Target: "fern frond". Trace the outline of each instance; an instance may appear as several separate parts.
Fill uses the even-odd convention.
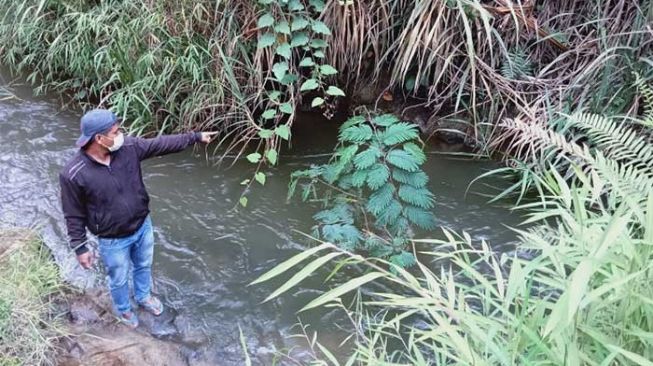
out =
[[[653,193],[653,181],[646,172],[632,165],[620,164],[612,159],[606,158],[602,153],[597,152],[593,161],[591,167],[604,182],[597,183],[602,185],[606,185],[610,192],[609,197],[614,199],[613,205],[619,202],[626,202],[635,215],[641,220],[644,220],[645,206],[647,197]]]
[[[384,145],[389,146],[397,144],[406,142],[411,140],[415,140],[419,138],[419,133],[416,125],[412,123],[403,122],[399,122],[391,125],[384,130],[380,135],[380,139]]]
[[[653,88],[648,85],[645,81],[640,75],[636,73],[636,85],[642,97],[644,104],[644,112],[642,118],[642,123],[650,127],[653,127]]]
[[[357,170],[352,173],[352,175],[351,182],[352,186],[359,188],[363,186],[365,184],[369,170],[365,169],[363,170]]]
[[[526,76],[532,76],[533,72],[533,68],[532,64],[528,59],[528,54],[522,49],[515,49],[507,53],[505,60],[501,68],[501,73],[505,78],[512,79],[522,79]]]
[[[393,185],[389,183],[387,183],[373,193],[368,201],[366,206],[367,210],[373,214],[378,217],[385,208],[391,203],[395,189]]]
[[[373,136],[373,132],[372,128],[368,125],[357,125],[341,130],[339,137],[340,140],[350,142],[362,142],[370,140]]]
[[[419,170],[419,161],[410,153],[403,150],[396,150],[396,149],[389,152],[386,158],[387,161],[394,166],[410,172],[415,172]]]
[[[632,128],[617,124],[614,120],[598,115],[586,113],[577,113],[569,116],[570,122],[576,127],[585,132],[598,149],[602,150],[606,157],[612,159],[616,160],[628,165],[637,166],[648,171],[649,173],[653,172],[653,147],[648,139],[639,136],[639,132]]]
[[[387,127],[396,123],[400,121],[399,120],[395,115],[391,114],[386,114],[378,116],[377,116],[372,119],[372,121],[375,125],[383,127]]]
[[[408,204],[404,209],[404,213],[407,218],[413,223],[419,227],[423,229],[428,230],[432,229],[436,227],[436,221],[435,217],[433,213],[422,208],[413,206]]]
[[[392,199],[390,203],[382,211],[379,215],[375,215],[377,219],[375,224],[380,227],[384,227],[393,223],[397,221],[401,215],[402,211],[402,206],[400,202],[396,199]]]
[[[374,146],[370,146],[369,148],[357,154],[354,158],[353,163],[357,169],[365,169],[371,166],[382,156],[382,152],[379,148]]]
[[[403,149],[408,152],[416,158],[419,165],[423,164],[426,160],[426,156],[422,148],[420,147],[416,144],[412,142],[408,142],[403,145]]]
[[[407,185],[402,184],[399,188],[398,193],[399,196],[403,201],[422,208],[432,208],[434,205],[434,198],[432,193],[428,189],[424,188],[417,188]]]
[[[401,183],[407,184],[417,188],[423,187],[428,183],[429,179],[428,175],[422,171],[413,172],[409,172],[402,169],[396,168],[392,172],[393,179]]]
[[[394,264],[402,268],[405,268],[410,267],[416,264],[416,260],[415,256],[411,253],[406,251],[402,251],[401,253],[393,255],[389,258],[389,261]]]
[[[388,181],[390,175],[390,171],[387,166],[383,164],[377,163],[371,168],[367,176],[367,182],[368,186],[371,190],[375,190],[379,188]]]
[[[549,155],[552,151],[567,154],[568,156],[580,158],[584,160],[591,160],[591,154],[587,146],[568,141],[565,136],[539,124],[529,124],[518,118],[505,120],[499,125],[508,132],[502,140],[508,140],[508,149],[516,157],[522,160],[538,161],[539,157]]]

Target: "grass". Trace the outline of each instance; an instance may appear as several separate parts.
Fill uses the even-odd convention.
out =
[[[0,229],[0,365],[54,365],[55,341],[61,334],[58,328],[58,320],[52,318],[52,300],[61,288],[62,284],[56,264],[52,260],[49,252],[32,232],[22,229]]]

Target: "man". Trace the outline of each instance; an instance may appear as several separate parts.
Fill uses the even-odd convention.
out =
[[[115,114],[108,110],[96,109],[85,114],[81,120],[81,135],[76,143],[80,149],[61,171],[60,178],[62,206],[71,247],[75,252],[82,267],[87,269],[91,267],[93,258],[87,244],[86,229],[97,236],[100,256],[108,273],[110,290],[113,304],[121,321],[133,328],[138,327],[138,318],[132,310],[129,296],[128,277],[130,262],[133,266],[134,299],[141,307],[155,315],[160,315],[163,310],[162,302],[151,294],[151,269],[154,239],[149,212],[149,197],[143,182],[140,163],[144,159],[181,151],[197,142],[209,143],[214,132],[193,132],[149,139],[124,137]]]

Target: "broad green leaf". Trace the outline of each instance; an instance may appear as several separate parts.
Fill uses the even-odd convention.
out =
[[[273,91],[268,94],[268,98],[273,101],[276,101],[279,97],[282,94],[280,93],[282,92],[274,90],[276,91]]]
[[[308,35],[304,32],[299,32],[295,34],[293,34],[291,42],[291,47],[297,47],[306,45],[309,41],[309,39]]]
[[[333,67],[331,65],[325,64],[320,66],[320,73],[324,75],[332,75],[337,74],[338,71]]]
[[[297,75],[291,74],[286,74],[280,81],[280,83],[284,85],[288,85],[292,84],[298,80],[298,79]]]
[[[261,154],[259,153],[252,153],[248,155],[247,154],[246,159],[252,163],[256,163],[260,161],[261,157]]]
[[[314,52],[313,51],[313,56],[320,58],[325,58],[325,55],[323,51],[322,50],[318,50]]]
[[[251,179],[245,179],[239,183],[241,184],[239,185],[245,185],[249,184],[250,180]]]
[[[317,81],[314,79],[308,79],[301,85],[300,90],[301,91],[313,90],[317,89],[319,85]]]
[[[325,6],[325,4],[323,0],[309,0],[309,4],[318,12],[322,12],[324,10]]]
[[[321,105],[325,102],[323,98],[317,97],[315,98],[314,98],[311,104],[312,107],[316,107]]]
[[[322,256],[314,260],[307,265],[303,267],[300,271],[294,274],[291,278],[284,282],[284,284],[267,297],[263,302],[266,302],[278,296],[297,285],[300,282],[315,272],[315,271],[334,258],[344,253],[337,252],[333,252]]]
[[[384,276],[384,274],[379,272],[372,272],[350,280],[342,285],[323,294],[302,308],[299,312],[302,312],[317,307],[334,300],[350,291],[356,289],[369,282]]]
[[[305,18],[301,17],[295,17],[291,24],[291,30],[294,32],[305,28],[309,25],[309,21]]]
[[[290,130],[288,126],[289,125],[284,124],[283,125],[277,126],[275,129],[275,134],[281,137],[282,139],[287,140],[289,139],[290,135]]]
[[[275,43],[276,39],[275,35],[271,33],[265,33],[259,38],[257,46],[260,49],[265,48],[271,46]]]
[[[241,206],[246,207],[248,202],[248,198],[244,196],[239,199],[239,204],[240,202]]]
[[[324,249],[331,247],[327,242],[316,247],[305,250],[281,263],[262,275],[252,282],[248,284],[248,286],[267,281],[287,271],[307,258]]]
[[[261,172],[257,172],[255,175],[255,180],[261,184],[262,185],[264,185],[266,181],[266,176],[265,174]]]
[[[259,138],[260,137],[266,139],[272,137],[274,133],[272,130],[266,129],[262,129],[258,131]]]
[[[326,41],[322,39],[312,39],[310,43],[310,47],[315,48],[326,48],[328,45]]]
[[[265,5],[271,4],[271,3],[276,0],[258,0],[258,3]]]
[[[311,27],[314,32],[319,34],[330,35],[331,35],[331,31],[330,30],[326,24],[318,20],[313,20]]]
[[[279,105],[279,110],[283,113],[288,114],[292,114],[294,111],[294,109],[291,103],[290,102],[286,102]]]
[[[267,109],[262,113],[261,117],[265,119],[272,119],[276,116],[277,112],[277,110],[275,109]]]
[[[268,27],[274,24],[274,19],[273,17],[270,13],[266,13],[259,18],[257,23],[257,27],[260,28]]]
[[[274,26],[274,30],[279,33],[290,35],[290,27],[287,21],[281,21]]]
[[[277,54],[287,59],[290,59],[292,51],[290,45],[287,43],[281,43],[276,49],[276,54]]]
[[[308,57],[305,58],[300,61],[299,66],[301,67],[309,67],[315,65],[312,59]]]
[[[290,0],[288,3],[288,10],[293,11],[299,11],[304,10],[304,7],[302,3],[298,0]]]
[[[278,154],[276,150],[272,149],[270,149],[265,153],[266,155],[267,160],[273,165],[275,165],[277,161],[277,158]]]
[[[343,91],[337,87],[333,86],[329,86],[326,92],[328,94],[334,96],[345,96],[345,95],[344,91]]]
[[[274,75],[277,80],[282,80],[289,68],[288,63],[284,61],[285,62],[279,62],[274,64],[272,68],[272,71]]]

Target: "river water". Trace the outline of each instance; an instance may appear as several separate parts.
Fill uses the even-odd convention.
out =
[[[267,270],[311,244],[293,229],[309,233],[315,208],[296,201],[286,203],[287,185],[291,171],[325,161],[323,155],[331,151],[336,140],[337,125],[313,115],[304,115],[293,128],[293,144],[282,152],[279,166],[269,170],[265,188],[256,187],[250,194],[248,208],[235,210],[242,188],[240,182],[252,174],[252,165],[240,160],[230,167],[214,167],[206,158],[206,151],[200,147],[177,154],[148,160],[143,163],[144,178],[150,194],[156,244],[154,269],[155,289],[169,306],[185,319],[189,327],[206,335],[209,343],[204,348],[219,365],[241,365],[243,360],[238,327],[242,328],[249,351],[255,363],[268,364],[276,352],[298,347],[295,353],[301,358],[304,343],[291,337],[298,330],[292,327],[298,322],[296,311],[320,292],[321,279],[315,278],[273,302],[261,304],[262,300],[279,285],[280,281],[249,287],[245,286]],[[78,133],[80,110],[61,109],[61,99],[56,95],[34,97],[30,87],[11,84],[4,78],[3,88],[11,91],[16,97],[0,99],[0,225],[18,225],[36,228],[52,250],[68,281],[78,286],[91,286],[104,280],[101,271],[82,271],[68,250],[59,200],[57,173],[65,162],[76,151],[73,145]],[[467,231],[474,239],[487,239],[495,248],[509,250],[515,235],[504,225],[516,226],[520,219],[505,208],[486,204],[486,198],[473,194],[464,195],[471,179],[496,166],[492,162],[457,159],[440,153],[453,147],[431,144],[426,170],[431,178],[430,187],[437,197],[435,212],[440,224],[457,231]],[[323,342],[336,346],[347,334],[336,327],[338,314],[313,311],[302,316],[301,321],[319,330]]]

